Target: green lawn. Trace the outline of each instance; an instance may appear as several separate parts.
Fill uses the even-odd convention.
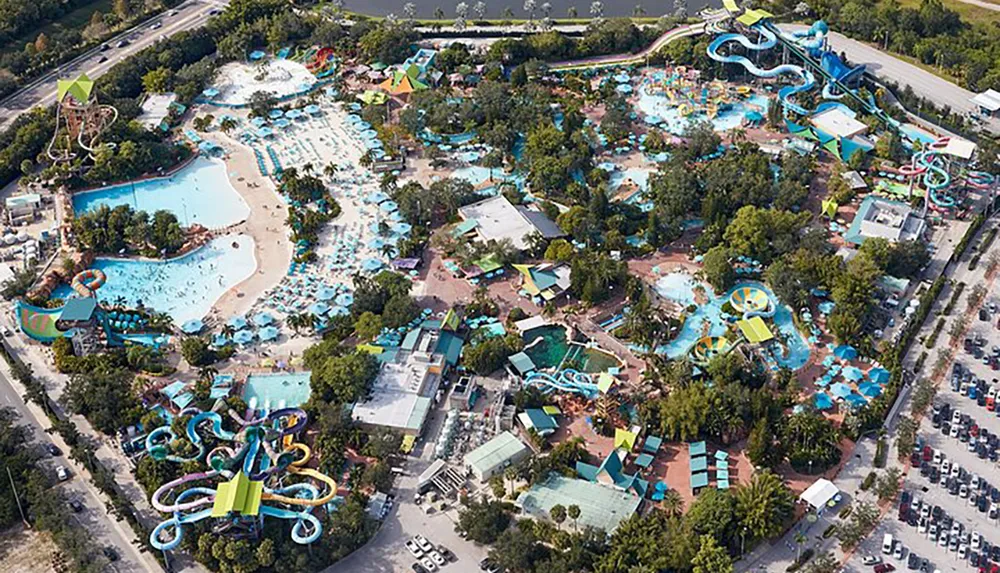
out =
[[[56,21],[50,22],[41,27],[24,34],[20,37],[11,41],[0,49],[0,51],[21,50],[26,43],[34,41],[41,32],[50,37],[58,32],[73,29],[81,30],[86,27],[95,11],[99,11],[104,14],[112,12],[113,0],[94,0],[66,14]]]
[[[1000,22],[1000,11],[996,11],[965,3],[959,0],[942,0],[943,6],[958,13],[964,21],[971,23],[993,23]],[[918,9],[922,0],[899,0],[902,6]],[[983,0],[993,4],[1000,5],[1000,0]]]

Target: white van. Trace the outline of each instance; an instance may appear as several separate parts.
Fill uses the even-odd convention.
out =
[[[882,553],[888,555],[892,553],[893,545],[894,540],[892,534],[886,534],[884,536],[882,546]]]

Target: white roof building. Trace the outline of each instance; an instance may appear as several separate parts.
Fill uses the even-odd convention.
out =
[[[374,383],[368,400],[354,404],[352,411],[353,418],[364,426],[390,428],[408,435],[419,435],[431,408],[445,365],[445,355],[434,353],[401,351],[396,361],[384,363]]]
[[[479,238],[484,241],[508,239],[519,251],[529,247],[528,238],[536,233],[545,238],[556,238],[564,235],[556,224],[547,218],[543,213],[520,206],[515,207],[504,195],[497,195],[466,206],[459,209],[459,214],[465,222],[460,228],[474,230]]]
[[[816,128],[830,135],[847,139],[863,134],[867,131],[868,126],[839,108],[835,107],[811,116],[810,121]]]
[[[838,488],[828,479],[820,478],[806,489],[799,497],[799,500],[804,502],[818,512],[822,512],[835,497],[840,493]]]
[[[969,100],[978,107],[980,111],[990,115],[992,115],[1000,111],[1000,93],[993,89],[989,89],[984,92],[978,94]]]

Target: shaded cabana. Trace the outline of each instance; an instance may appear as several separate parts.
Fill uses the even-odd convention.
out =
[[[191,319],[193,320],[186,321],[181,327],[182,332],[186,334],[195,334],[199,332],[204,328],[204,324],[202,320],[198,319]]]

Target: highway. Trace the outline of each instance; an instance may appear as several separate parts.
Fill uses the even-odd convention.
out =
[[[74,77],[82,72],[86,72],[91,79],[95,79],[106,72],[119,61],[153,44],[163,36],[169,37],[179,32],[199,27],[205,24],[210,17],[209,11],[224,8],[229,0],[189,0],[170,12],[165,12],[105,42],[111,49],[102,52],[96,47],[32,82],[0,103],[0,129],[4,128],[18,116],[33,107],[50,105],[56,101],[56,80],[62,77]],[[123,48],[114,48],[117,43],[126,38],[131,42]],[[162,27],[155,30],[150,28],[157,23],[162,23]],[[102,57],[107,57],[105,62],[100,61]]]
[[[18,424],[31,428],[34,447],[43,452],[41,464],[55,482],[56,478],[55,468],[61,464],[69,470],[71,479],[57,486],[68,500],[76,499],[85,507],[80,513],[70,512],[74,520],[90,533],[96,543],[104,547],[111,547],[120,558],[110,565],[108,570],[124,571],[150,571],[149,556],[142,556],[131,541],[136,537],[126,522],[120,522],[108,515],[102,496],[81,472],[82,468],[68,457],[69,450],[56,433],[50,436],[44,430],[49,426],[47,418],[44,424],[26,404],[9,379],[9,369],[4,361],[0,370],[0,407],[10,408],[18,413]],[[63,453],[55,458],[43,449],[50,443],[55,443]]]

